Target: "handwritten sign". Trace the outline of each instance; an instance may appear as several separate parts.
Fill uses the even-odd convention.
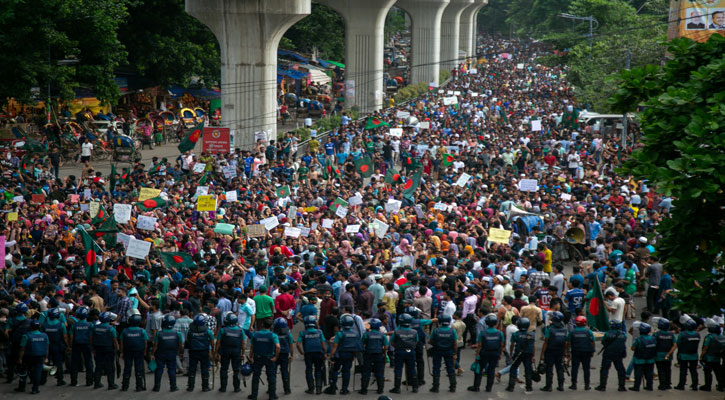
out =
[[[347,225],[346,228],[345,232],[348,233],[358,233],[360,230],[361,225],[357,224],[353,224],[355,225]]]
[[[388,135],[396,137],[401,137],[403,133],[403,129],[401,128],[391,128]]]
[[[80,206],[81,211],[89,211],[90,209],[89,204],[85,203],[81,203]]]
[[[71,194],[70,197],[70,202],[73,203],[79,203],[80,197],[79,195],[75,194]]]
[[[160,189],[146,188],[141,188],[139,193],[138,200],[139,202],[143,202],[145,200],[157,197],[160,195],[161,191]]]
[[[352,206],[359,205],[363,203],[363,200],[360,194],[358,192],[356,195],[348,199],[348,202],[350,206]]]
[[[443,211],[447,210],[447,205],[443,203],[439,202],[434,204],[434,210],[438,210]]]
[[[329,229],[332,228],[333,224],[334,221],[331,219],[323,219],[322,223],[322,227],[325,228]]]
[[[374,232],[376,237],[380,238],[384,237],[387,232],[389,228],[389,225],[382,221],[378,219],[375,219],[373,223],[374,223]]]
[[[567,193],[562,193],[560,196],[561,199],[565,201],[570,201],[572,199],[572,195]]]
[[[347,216],[348,210],[346,207],[342,206],[338,206],[336,211],[335,214],[337,216],[341,218],[345,218]]]
[[[127,256],[139,259],[144,259],[149,253],[151,245],[151,242],[146,241],[142,240],[138,240],[132,237],[131,237],[128,244],[126,251]]]
[[[118,232],[120,233],[117,233],[117,241],[123,244],[124,246],[124,248],[128,248],[131,238],[131,236],[123,233]]]
[[[204,163],[195,163],[192,170],[195,173],[203,173],[206,167],[206,164]]]
[[[494,243],[498,243],[507,244],[509,243],[509,239],[511,235],[511,231],[502,229],[494,228],[489,228],[489,234],[488,241]]]
[[[95,218],[97,215],[99,211],[100,207],[100,203],[96,201],[94,201],[89,204],[89,211],[91,218]]]
[[[418,128],[422,130],[426,130],[430,129],[430,123],[429,121],[419,122]]]
[[[456,185],[460,187],[464,187],[471,178],[471,176],[466,173],[463,173],[458,179],[455,184]]]
[[[157,218],[142,215],[138,216],[137,223],[136,225],[138,229],[143,230],[154,231]]]
[[[122,224],[128,223],[131,217],[132,206],[129,204],[114,204],[113,212],[115,221]]]
[[[301,235],[301,229],[292,227],[286,227],[284,231],[284,236],[288,237],[297,238]]]
[[[457,97],[453,96],[449,97],[444,97],[443,100],[443,104],[446,105],[453,105],[458,104],[458,100]]]
[[[195,197],[197,197],[207,195],[209,187],[207,186],[199,186],[196,188]]]
[[[233,190],[234,191],[229,191],[225,192],[225,195],[226,201],[230,202],[234,202],[238,201],[237,191]]]
[[[266,229],[264,225],[262,224],[252,224],[254,225],[249,225],[246,227],[247,231],[247,237],[252,238],[260,237],[264,237]]]
[[[7,221],[9,222],[13,222],[18,220],[18,213],[16,212],[12,212],[7,214]]]
[[[531,131],[537,132],[542,130],[542,127],[541,120],[532,120],[531,123]]]
[[[226,167],[222,167],[222,171],[226,179],[232,179],[237,176],[237,172],[235,167],[231,166],[224,166]]]
[[[207,195],[197,197],[197,203],[196,207],[197,211],[216,211],[216,201],[215,196]]]
[[[385,208],[386,212],[393,213],[397,213],[400,209],[402,205],[402,202],[398,200],[393,199],[389,199],[387,203],[385,204]]]
[[[302,227],[300,228],[301,232],[301,236],[306,237],[308,237],[311,231],[311,229],[307,227]]]
[[[521,179],[519,183],[519,191],[536,192],[538,189],[538,185],[537,180],[533,179]]]
[[[260,220],[262,225],[269,231],[270,231],[278,226],[279,224],[277,217],[273,216]]]

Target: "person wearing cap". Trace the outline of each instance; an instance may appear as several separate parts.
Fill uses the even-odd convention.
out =
[[[94,372],[94,389],[102,388],[101,379],[104,374],[107,376],[108,390],[113,390],[119,387],[114,383],[115,377],[115,354],[119,347],[116,329],[109,324],[113,319],[111,313],[107,312],[102,312],[99,317],[99,324],[92,327],[91,331],[90,346],[93,350],[95,357],[96,368]]]
[[[594,390],[605,392],[610,368],[613,364],[618,374],[618,391],[622,392],[626,391],[625,384],[626,378],[623,360],[626,356],[626,344],[627,336],[621,325],[624,325],[619,321],[611,320],[609,324],[609,329],[602,338],[602,357],[600,369],[600,383]]]
[[[272,326],[272,322],[270,318],[263,318],[260,322],[260,330],[252,334],[251,341],[251,348],[248,359],[252,362],[253,374],[251,394],[247,398],[250,400],[257,400],[260,379],[263,367],[265,369],[267,380],[268,392],[270,400],[276,400],[276,362],[280,352],[281,348],[278,336],[269,330]]]
[[[712,374],[714,373],[717,383],[716,390],[721,392],[725,391],[725,372],[721,363],[722,359],[725,358],[725,336],[723,336],[721,327],[718,323],[712,320],[707,320],[706,325],[709,332],[704,339],[700,357],[700,361],[704,366],[704,374],[705,382],[703,386],[700,386],[699,390],[710,392],[712,385]]]
[[[35,394],[39,393],[39,389],[44,363],[48,363],[49,345],[49,339],[46,333],[40,331],[40,324],[36,319],[30,323],[29,331],[22,336],[20,344],[19,357],[20,363],[27,374],[21,376],[18,387],[14,390],[17,392],[24,392],[27,378],[29,375],[33,386],[31,393]]]
[[[567,335],[567,356],[571,361],[571,385],[568,389],[577,390],[577,380],[579,367],[582,367],[584,378],[585,390],[590,390],[590,363],[595,350],[595,345],[593,333],[588,327],[586,317],[580,315],[575,318],[575,328]]]

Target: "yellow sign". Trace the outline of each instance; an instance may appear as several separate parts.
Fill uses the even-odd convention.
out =
[[[499,243],[508,244],[511,233],[512,232],[508,230],[493,228],[489,228],[489,234],[488,241],[494,243]]]
[[[208,195],[203,196],[198,196],[196,209],[199,211],[216,211],[216,200],[214,196]]]
[[[141,188],[140,193],[139,191],[138,201],[141,202],[145,201],[145,200],[157,197],[160,195],[161,191],[160,189],[145,188]]]
[[[8,213],[7,217],[7,221],[10,222],[17,221],[18,219],[18,213],[16,212],[11,212],[13,213]]]
[[[680,2],[679,15],[679,36],[689,38],[699,42],[707,41],[711,35],[717,33],[725,35],[725,0],[689,0]]]

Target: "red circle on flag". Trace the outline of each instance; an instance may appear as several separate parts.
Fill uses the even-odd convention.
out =
[[[156,201],[152,199],[148,199],[143,202],[143,206],[147,208],[154,208],[158,205]]]
[[[105,234],[102,232],[96,232],[95,234],[97,238],[99,238],[103,236]]]
[[[98,214],[97,215],[98,218],[103,218],[105,217],[104,213],[105,214],[103,210],[99,210]]]
[[[451,156],[447,156],[446,158],[446,162],[451,163],[453,162],[454,158]]]
[[[393,180],[394,182],[400,180],[401,176],[398,174],[394,174],[393,176]]]
[[[408,190],[408,189],[412,188],[413,184],[413,180],[411,179],[405,183],[403,188],[404,190]]]
[[[373,118],[372,123],[375,125],[377,125],[381,123],[381,121],[379,119],[375,118]]]
[[[369,166],[364,164],[360,166],[360,171],[364,173],[368,171],[369,170]]]
[[[97,260],[97,256],[94,250],[89,250],[86,255],[86,264],[90,266],[91,265],[95,264],[96,260]]]
[[[598,315],[599,311],[599,299],[595,297],[590,300],[589,309],[589,313],[594,316]]]
[[[183,258],[182,257],[178,255],[175,255],[171,257],[175,263],[181,263],[183,262]]]
[[[189,136],[189,140],[192,142],[196,143],[201,135],[201,131],[197,129],[198,130],[194,130],[193,133]]]

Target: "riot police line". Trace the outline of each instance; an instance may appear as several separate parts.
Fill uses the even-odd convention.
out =
[[[440,391],[441,368],[445,366],[449,393],[457,390],[455,365],[458,354],[458,335],[448,314],[432,320],[419,318],[417,309],[409,306],[398,318],[398,328],[391,332],[381,333],[381,320],[369,319],[369,329],[361,335],[353,329],[356,317],[347,313],[340,317],[340,330],[328,342],[320,329],[315,315],[303,317],[304,328],[295,341],[285,318],[261,320],[261,329],[248,336],[238,325],[237,315],[228,312],[223,318],[223,327],[215,334],[209,329],[205,315],[196,315],[185,337],[174,329],[176,321],[172,315],[163,315],[161,330],[151,338],[142,327],[142,316],[137,313],[130,316],[128,326],[119,333],[111,323],[118,317],[110,312],[101,312],[97,321],[90,322],[88,307],[79,307],[72,316],[65,316],[57,307],[41,313],[37,319],[26,318],[28,307],[21,303],[15,307],[15,314],[9,322],[11,344],[8,361],[8,384],[18,377],[16,392],[25,392],[28,378],[32,384],[31,393],[35,394],[50,375],[55,378],[57,386],[66,385],[64,364],[69,366],[70,386],[79,386],[79,373],[85,372],[85,386],[101,389],[104,376],[108,390],[118,389],[115,379],[122,377],[120,390],[129,391],[133,371],[136,392],[146,391],[145,361],[149,355],[149,367],[153,372],[153,392],[159,392],[165,368],[171,393],[177,391],[177,357],[183,360],[186,349],[189,355],[187,392],[195,391],[196,371],[200,370],[202,392],[214,390],[214,367],[219,367],[219,392],[226,392],[230,365],[233,392],[241,392],[242,379],[252,376],[250,400],[257,400],[264,369],[269,400],[277,399],[276,378],[279,369],[284,393],[291,394],[290,375],[295,346],[305,363],[306,394],[349,394],[354,362],[362,364],[360,394],[367,394],[373,378],[376,394],[385,392],[384,368],[388,361],[394,366],[394,381],[389,393],[400,394],[403,385],[414,394],[425,384],[425,357],[429,358],[432,380],[429,392]],[[550,326],[543,328],[543,340],[537,339],[528,319],[515,317],[516,332],[512,334],[510,347],[506,348],[504,334],[496,328],[499,321],[495,314],[484,316],[484,329],[477,334],[473,384],[466,389],[478,393],[486,376],[484,391],[491,392],[502,371],[510,373],[505,390],[513,392],[522,365],[526,391],[533,391],[533,382],[545,381],[541,391],[565,391],[565,368],[571,363],[569,390],[577,390],[580,367],[585,390],[592,389],[591,362],[596,350],[594,332],[588,328],[586,317],[576,316],[573,329],[567,328],[562,312],[552,311]],[[687,320],[679,334],[673,333],[669,320],[660,318],[654,335],[650,325],[643,322],[638,327],[639,335],[629,348],[633,352],[634,384],[627,389],[624,361],[627,354],[627,336],[621,321],[610,321],[610,330],[603,334],[599,352],[602,356],[597,391],[606,391],[609,372],[613,365],[617,375],[617,391],[654,391],[654,371],[656,366],[660,390],[672,389],[672,357],[676,350],[680,368],[678,390],[685,390],[689,373],[691,390],[713,390],[713,374],[717,381],[716,390],[723,391],[725,339],[718,324],[707,324],[708,333],[702,343],[695,320]],[[510,356],[510,365],[497,373],[502,356]],[[698,386],[698,361],[704,368],[704,385]],[[427,333],[426,326],[438,324]]]

